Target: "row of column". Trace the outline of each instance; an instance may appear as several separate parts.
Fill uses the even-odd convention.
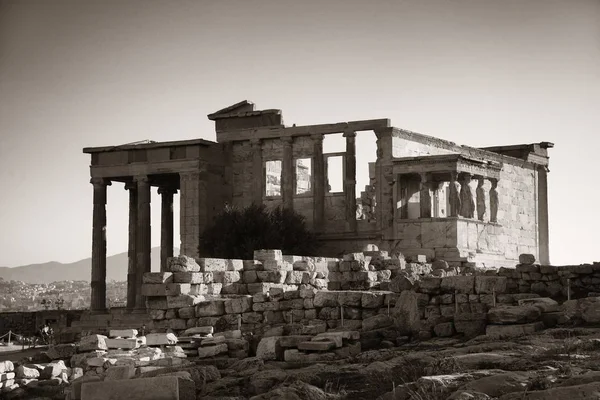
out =
[[[320,230],[323,226],[325,211],[325,192],[326,171],[323,150],[324,134],[311,134],[313,145],[313,212],[314,230]],[[343,179],[346,209],[345,214],[348,229],[353,231],[357,229],[356,210],[356,146],[355,142],[356,132],[352,131],[342,133],[346,140],[346,149]],[[294,187],[293,137],[281,137],[283,145],[282,173],[281,180],[283,207],[293,209]],[[265,178],[263,169],[262,146],[260,139],[253,139],[251,143],[253,151],[253,176],[258,178],[253,180],[253,201],[261,205],[263,199]]]
[[[129,191],[129,223],[127,293],[127,310],[145,311],[145,299],[141,292],[143,274],[151,271],[151,211],[150,207],[151,199],[151,187],[148,176],[136,176],[133,180],[125,184],[125,189]],[[94,190],[93,202],[92,253],[91,310],[95,312],[106,312],[106,217],[107,187],[111,185],[111,181],[103,178],[91,178]],[[161,271],[165,271],[167,266],[167,259],[173,256],[173,196],[177,191],[174,187],[166,186],[160,186],[158,191],[162,198],[161,221]]]
[[[494,178],[488,178],[481,176],[476,176],[478,184],[474,194],[471,185],[474,176],[469,173],[464,173],[452,172],[449,184],[449,211],[448,216],[453,217],[476,218],[483,222],[488,212],[487,205],[489,202],[489,222],[497,222],[498,202],[498,179]],[[439,191],[444,186],[444,182],[431,180],[431,174],[423,173],[421,176],[420,199],[420,214],[421,218],[432,218],[432,195]],[[491,188],[487,192],[484,186],[487,179],[491,184]]]

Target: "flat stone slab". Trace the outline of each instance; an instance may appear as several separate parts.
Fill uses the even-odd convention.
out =
[[[106,371],[104,380],[107,381],[130,379],[134,377],[135,373],[135,367],[131,365],[126,365],[124,366],[117,366],[109,367]]]
[[[298,343],[298,350],[309,351],[327,351],[338,347],[335,341],[325,339],[320,341],[316,341],[302,342]]]
[[[193,381],[180,380],[175,376],[161,376],[157,377],[121,380],[102,382],[89,382],[83,383],[81,390],[81,400],[120,400],[124,399],[131,400],[179,400],[182,392],[189,390],[189,386],[195,387]]]
[[[207,335],[211,334],[215,331],[214,330],[213,326],[202,326],[198,327],[193,327],[188,329],[183,332],[182,336],[203,335]]]
[[[119,339],[105,339],[106,344],[109,349],[136,349],[142,345],[146,344],[146,337],[139,337],[141,338]]]
[[[170,272],[148,272],[143,274],[143,284],[156,284],[169,283],[173,282],[174,273]]]
[[[223,344],[218,344],[213,346],[201,347],[198,350],[198,357],[201,358],[213,357],[222,353],[227,353],[228,351],[228,347],[226,343],[221,343]]]
[[[336,354],[331,352],[321,353],[310,353],[306,354],[296,349],[289,349],[285,350],[284,357],[285,362],[308,363],[313,363],[336,360],[338,358]]]
[[[535,333],[544,329],[544,324],[541,322],[535,322],[533,323],[524,324],[506,325],[487,325],[486,330],[486,336],[493,338],[501,339],[506,338],[512,338],[526,335]]]
[[[298,344],[302,342],[306,342],[311,340],[313,337],[309,335],[293,335],[289,336],[282,336],[279,342],[279,345],[284,348],[297,348]]]
[[[534,306],[540,309],[543,313],[554,312],[558,312],[560,309],[560,305],[554,300],[550,298],[544,297],[546,298],[538,298],[522,299],[518,300],[518,305],[521,306],[525,305]]]

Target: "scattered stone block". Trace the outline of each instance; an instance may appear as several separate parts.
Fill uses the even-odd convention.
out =
[[[225,309],[224,300],[214,300],[210,301],[206,301],[198,303],[195,308],[196,316],[197,317],[219,316],[225,314]]]
[[[146,345],[149,346],[176,345],[179,339],[172,333],[151,333],[146,335]]]
[[[77,348],[75,344],[60,344],[56,345],[51,345],[46,353],[48,357],[52,360],[63,359],[67,359],[73,356],[77,352]]]
[[[256,352],[256,357],[265,360],[281,360],[283,355],[283,350],[279,342],[282,336],[272,336],[270,337],[263,337],[259,343]]]
[[[478,294],[493,294],[491,293],[500,294],[506,292],[507,286],[507,278],[502,276],[475,276],[475,293]]]
[[[230,314],[239,314],[251,311],[253,304],[253,296],[241,296],[234,298],[228,299],[224,304],[225,309],[225,313]]]
[[[209,346],[203,347],[198,348],[198,357],[200,358],[204,358],[213,357],[223,353],[227,353],[228,352],[228,348],[226,343],[222,343],[213,346]]]
[[[146,299],[146,308],[149,309],[155,309],[164,310],[168,308],[167,299],[166,297],[149,297],[147,298]],[[176,308],[181,308],[179,307],[173,307]]]
[[[14,365],[12,361],[8,360],[6,361],[0,361],[0,373],[11,372],[14,370]]]
[[[560,305],[555,300],[545,297],[547,298],[540,298],[522,299],[518,300],[518,306],[533,306],[539,308],[542,313],[555,312],[560,311]]]
[[[454,293],[456,290],[460,293],[470,294],[474,294],[475,282],[475,276],[448,276],[441,279],[440,289],[444,292],[450,293]]]
[[[260,249],[262,250],[255,250],[253,256],[254,260],[256,260],[262,262],[269,260],[279,261],[283,261],[283,256],[281,250]]]
[[[204,336],[211,335],[214,331],[214,330],[213,326],[197,326],[199,327],[194,327],[187,329],[183,332],[182,336],[188,336],[199,335]]]
[[[180,255],[177,257],[173,257],[168,259],[168,268],[170,272],[200,272],[200,267],[193,258],[184,255]]]
[[[109,349],[135,349],[146,343],[145,337],[139,337],[141,338],[119,339],[109,339],[111,338],[105,340],[106,344]]]

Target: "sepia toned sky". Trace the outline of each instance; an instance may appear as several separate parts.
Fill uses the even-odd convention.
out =
[[[255,102],[258,108],[282,108],[286,124],[313,124],[388,117],[395,126],[473,146],[485,146],[553,141],[549,173],[550,256],[554,265],[600,261],[599,231],[600,63],[600,0],[235,0],[213,1],[160,0],[0,0],[0,267],[52,261],[70,262],[91,256],[92,187],[89,181],[89,156],[82,154],[82,147],[116,145],[142,140],[215,139],[214,126],[205,115],[244,99]],[[108,255],[127,250],[127,193],[121,184],[113,184],[108,193]],[[152,245],[159,246],[160,202],[154,190]],[[361,159],[374,157],[374,146],[358,145]]]

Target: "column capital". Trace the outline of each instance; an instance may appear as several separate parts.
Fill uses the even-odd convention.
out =
[[[201,175],[201,171],[182,171],[180,172],[179,173],[180,179],[184,181],[199,180]]]
[[[129,181],[125,183],[124,188],[126,190],[133,190],[137,188],[136,182],[134,181]]]
[[[261,140],[263,139],[257,138],[251,138],[250,141],[252,147],[256,147],[261,145]]]
[[[378,139],[382,139],[383,137],[390,136],[392,135],[393,131],[394,128],[390,127],[385,128],[375,129],[374,132],[377,138]]]
[[[280,138],[280,140],[283,142],[284,146],[291,146],[293,142],[293,137],[291,136],[285,136]]]
[[[492,189],[496,189],[498,184],[499,179],[497,178],[488,178],[488,179],[491,183]]]
[[[459,175],[458,171],[451,171],[450,174],[451,180],[450,180],[451,182],[458,181],[458,177]]]
[[[109,179],[97,177],[94,177],[90,179],[90,183],[95,187],[93,188],[101,188],[103,187],[110,186],[112,183]]]
[[[355,138],[357,134],[355,131],[344,131],[343,136],[343,137],[350,138]]]
[[[169,195],[176,194],[178,190],[172,186],[168,186],[164,185],[166,186],[159,186],[158,191],[157,189],[158,194],[164,194]]]

